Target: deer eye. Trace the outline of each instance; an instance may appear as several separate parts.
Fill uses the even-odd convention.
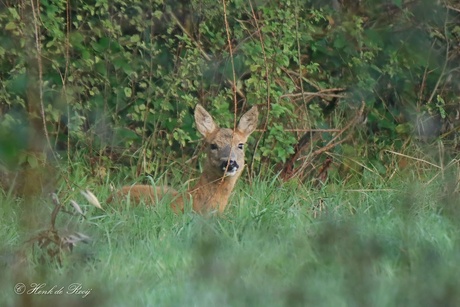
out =
[[[238,148],[242,150],[244,148],[244,144],[243,143],[239,143],[238,146]]]
[[[210,149],[213,150],[217,150],[218,148],[219,147],[215,144],[210,144]]]

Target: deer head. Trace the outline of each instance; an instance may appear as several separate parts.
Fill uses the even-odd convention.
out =
[[[207,156],[207,161],[204,170],[210,177],[217,179],[217,178],[239,176],[244,168],[244,150],[245,144],[249,136],[256,129],[258,118],[258,111],[256,106],[252,108],[242,116],[235,130],[226,128],[219,128],[214,121],[212,117],[201,105],[197,105],[195,111],[195,120],[197,129],[204,137],[207,146],[206,150]]]

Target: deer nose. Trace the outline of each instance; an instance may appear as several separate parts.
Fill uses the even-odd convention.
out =
[[[234,160],[224,160],[226,161],[222,162],[221,167],[222,171],[230,173],[235,172],[237,171],[239,167],[238,163]]]

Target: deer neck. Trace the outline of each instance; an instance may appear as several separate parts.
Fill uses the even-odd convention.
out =
[[[193,200],[193,207],[196,212],[203,212],[217,210],[222,213],[228,203],[228,200],[234,187],[236,182],[241,174],[243,167],[234,176],[220,177],[211,173],[203,172],[198,182],[189,192],[192,196]]]

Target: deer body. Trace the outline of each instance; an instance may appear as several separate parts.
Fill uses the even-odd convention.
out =
[[[258,115],[257,107],[254,107],[244,114],[235,130],[223,128],[219,128],[215,123],[212,117],[201,105],[197,105],[195,111],[195,121],[198,131],[202,134],[207,145],[206,147],[207,159],[204,165],[203,171],[196,185],[187,191],[183,196],[175,190],[168,187],[153,187],[149,185],[141,185],[125,186],[116,194],[121,195],[129,195],[134,202],[139,202],[143,199],[149,204],[154,204],[156,199],[160,199],[167,194],[172,195],[173,199],[171,206],[175,212],[184,211],[184,202],[191,199],[192,201],[193,210],[199,213],[204,213],[216,210],[221,213],[225,210],[231,193],[244,168],[244,146],[249,136],[255,129],[257,125]]]

